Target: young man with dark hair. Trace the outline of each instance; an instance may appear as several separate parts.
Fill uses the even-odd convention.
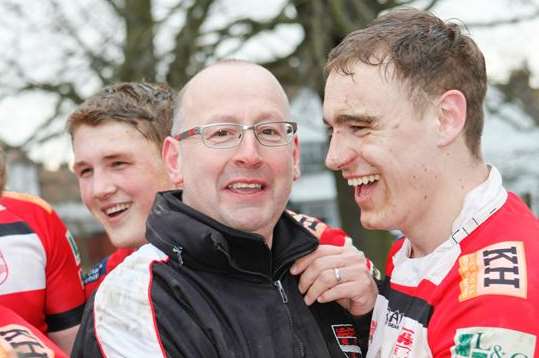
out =
[[[482,159],[480,147],[483,124],[483,105],[487,84],[484,58],[474,41],[454,23],[446,23],[429,13],[411,9],[389,12],[373,21],[367,28],[351,33],[330,53],[324,103],[324,117],[332,135],[326,163],[329,168],[340,171],[354,189],[355,201],[360,208],[363,227],[375,229],[399,229],[406,235],[392,247],[386,269],[386,276],[374,308],[368,357],[539,357],[538,339],[539,265],[539,221],[518,197],[504,189],[500,173]]]

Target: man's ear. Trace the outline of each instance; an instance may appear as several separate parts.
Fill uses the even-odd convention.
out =
[[[293,167],[294,172],[293,175],[293,180],[295,181],[300,178],[301,174],[300,163],[300,146],[298,136],[296,135],[293,140]]]
[[[439,107],[437,128],[438,132],[438,145],[443,146],[448,145],[456,140],[462,132],[466,121],[467,109],[466,99],[463,93],[457,90],[450,90],[443,93],[439,99]]]
[[[168,136],[170,137],[165,138],[162,149],[162,158],[165,165],[168,174],[170,179],[176,188],[182,187],[183,182],[183,178],[181,170],[181,155],[178,141],[172,137]]]

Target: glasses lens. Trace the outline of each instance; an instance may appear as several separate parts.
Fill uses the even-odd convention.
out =
[[[288,144],[294,133],[293,127],[290,123],[284,122],[269,122],[267,123],[260,123],[255,126],[255,133],[260,142],[265,145],[270,146],[276,146]]]
[[[224,148],[233,146],[238,144],[240,140],[241,136],[241,128],[239,125],[229,124],[217,124],[215,125],[210,125],[202,129],[202,136],[206,144],[211,147],[220,148]]]

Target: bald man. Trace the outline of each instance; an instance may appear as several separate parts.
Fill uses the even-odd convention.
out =
[[[339,271],[340,263],[328,260],[318,266],[332,265],[325,273],[321,291],[329,293],[308,306],[298,286],[298,279],[289,272],[294,261],[315,251],[319,241],[285,210],[293,182],[299,175],[299,146],[296,123],[289,121],[289,103],[282,87],[270,72],[254,63],[227,61],[210,66],[196,75],[181,91],[174,114],[173,136],[164,139],[163,156],[171,182],[180,183],[184,190],[159,193],[147,223],[146,237],[149,243],[130,256],[107,277],[87,307],[74,353],[76,357],[122,356],[223,357],[323,357],[338,356],[361,357],[367,344],[368,316],[360,320],[346,311],[343,306],[358,314],[366,300],[357,300],[359,285],[348,280],[361,278],[367,285],[368,297],[376,297],[376,286],[363,264],[363,270]],[[323,303],[330,299],[338,299],[340,303]]]

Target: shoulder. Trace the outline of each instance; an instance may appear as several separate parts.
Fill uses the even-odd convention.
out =
[[[19,209],[24,210],[28,210],[43,211],[49,214],[53,212],[53,210],[50,204],[41,198],[30,194],[25,193],[11,192],[3,192],[0,202],[6,206],[10,209],[15,210]]]
[[[95,322],[95,333],[105,352],[122,352],[127,356],[135,352],[141,353],[140,356],[160,356],[162,351],[159,336],[155,322],[155,314],[151,297],[152,264],[156,262],[164,262],[168,258],[165,254],[151,244],[147,244],[129,256],[108,275],[98,289],[95,295],[93,311]]]

